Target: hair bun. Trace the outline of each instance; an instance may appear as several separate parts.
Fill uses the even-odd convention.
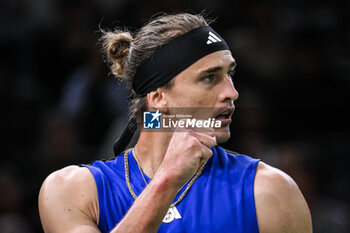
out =
[[[124,76],[124,66],[125,60],[129,53],[130,47],[131,42],[133,38],[129,32],[117,31],[113,31],[115,32],[104,32],[104,36],[101,38],[103,42],[103,46],[107,55],[108,60],[111,64],[111,70],[115,75],[120,76]]]

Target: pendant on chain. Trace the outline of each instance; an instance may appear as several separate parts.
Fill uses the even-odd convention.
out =
[[[181,216],[178,211],[176,207],[177,206],[171,206],[168,210],[163,220],[164,223],[168,223],[172,222],[175,219],[180,219],[181,217]]]

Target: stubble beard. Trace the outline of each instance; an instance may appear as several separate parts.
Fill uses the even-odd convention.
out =
[[[231,134],[229,130],[230,129],[223,131],[217,131],[215,134],[217,143],[219,144],[227,142],[230,138]]]

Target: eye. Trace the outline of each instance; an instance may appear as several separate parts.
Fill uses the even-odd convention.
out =
[[[214,74],[209,74],[211,75],[208,75],[202,78],[201,81],[208,82],[206,83],[211,83],[214,79],[215,78]]]
[[[228,71],[227,76],[228,74],[228,77],[232,80],[233,77],[235,73],[235,69]]]

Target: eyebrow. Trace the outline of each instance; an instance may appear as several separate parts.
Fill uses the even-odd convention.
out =
[[[223,70],[223,67],[221,66],[216,66],[218,67],[207,68],[209,69],[200,72],[200,74],[207,73],[213,73]],[[236,62],[232,62],[229,66],[229,69],[233,69],[232,68],[234,69],[236,65]]]

